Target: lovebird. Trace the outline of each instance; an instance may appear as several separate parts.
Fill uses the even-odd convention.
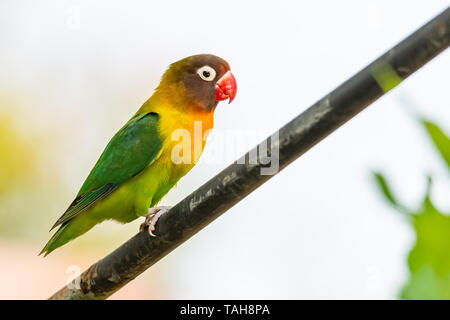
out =
[[[205,145],[208,133],[213,127],[214,113],[219,101],[230,99],[229,103],[235,98],[237,86],[229,65],[224,59],[210,54],[201,54],[187,57],[170,65],[162,77],[152,96],[144,103],[133,117],[113,136],[83,184],[75,199],[64,213],[56,222],[50,230],[60,226],[39,254],[47,255],[52,251],[83,234],[99,223],[110,219],[123,223],[127,223],[145,215],[145,222],[141,225],[141,229],[147,227],[152,236],[159,216],[168,211],[169,207],[155,207],[161,199],[197,162]]]

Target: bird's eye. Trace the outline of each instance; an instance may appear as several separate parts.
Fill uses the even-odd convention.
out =
[[[213,81],[216,75],[216,71],[211,67],[207,65],[205,65],[197,70],[197,73],[200,77],[201,78],[206,81]]]

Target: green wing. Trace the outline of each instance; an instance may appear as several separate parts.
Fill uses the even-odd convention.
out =
[[[67,222],[72,219],[78,214],[109,194],[116,189],[119,185],[142,171],[147,166],[159,156],[162,148],[162,140],[159,135],[157,129],[159,115],[152,112],[145,114],[140,114],[135,116],[112,138],[81,188],[76,198],[62,216],[57,220],[52,229],[59,225]]]

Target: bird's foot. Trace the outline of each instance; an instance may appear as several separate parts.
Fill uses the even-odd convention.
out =
[[[144,230],[147,226],[148,228],[149,233],[151,236],[155,236],[153,233],[154,229],[155,231],[155,226],[158,220],[161,216],[169,211],[172,207],[170,206],[160,206],[158,207],[150,208],[147,215],[145,215],[145,220],[140,226],[140,231]]]

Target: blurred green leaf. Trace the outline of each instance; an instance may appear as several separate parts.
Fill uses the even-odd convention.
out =
[[[377,185],[384,196],[389,203],[396,207],[398,206],[398,202],[397,201],[393,195],[390,189],[384,176],[379,172],[373,172],[373,177],[375,178]]]
[[[386,199],[396,210],[408,213],[411,217],[410,221],[416,234],[416,241],[408,256],[408,265],[410,273],[408,281],[404,286],[400,296],[404,299],[450,299],[450,215],[442,212],[437,209],[432,202],[430,196],[432,185],[432,180],[430,176],[427,176],[427,184],[425,194],[420,208],[414,211],[408,210],[397,201],[388,185],[386,178],[379,172],[372,173],[380,190]],[[450,140],[438,126],[428,120],[420,119],[428,133],[435,146],[450,168]]]
[[[450,275],[450,216],[442,213],[434,207],[429,197],[426,197],[421,208],[413,218],[413,224],[417,237],[416,244],[409,254],[408,261],[409,267],[412,273],[418,272],[422,267],[427,265],[432,267],[435,272],[440,276]]]
[[[435,146],[446,163],[450,170],[450,139],[437,125],[430,121],[423,119],[421,121]]]
[[[420,208],[415,212],[410,212],[412,225],[416,234],[416,242],[408,257],[408,265],[410,272],[410,277],[401,294],[401,298],[406,299],[450,299],[450,215],[440,212],[433,204],[430,198],[432,179],[428,176],[427,183],[426,194]],[[389,202],[398,210],[402,212],[407,211],[396,201],[387,185],[386,180],[379,172],[374,175],[382,193]]]
[[[442,278],[437,275],[436,274],[432,267],[425,265],[419,270],[415,274],[411,275],[408,283],[403,289],[401,295],[401,299],[418,300],[427,300],[450,299],[450,277],[447,276]]]
[[[405,299],[450,299],[450,216],[440,212],[435,208],[430,199],[426,197],[420,211],[414,216],[413,223],[417,238],[416,242],[408,257],[408,265],[411,273],[410,278],[403,291],[401,297]]]

